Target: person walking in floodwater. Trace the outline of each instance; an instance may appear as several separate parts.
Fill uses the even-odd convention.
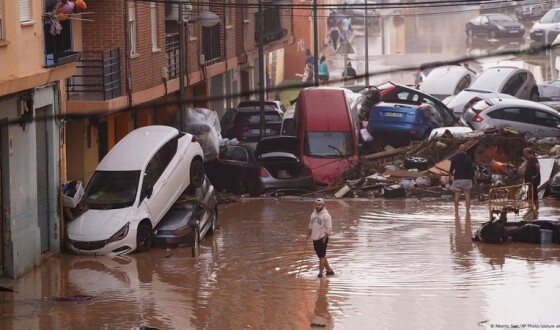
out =
[[[458,148],[457,153],[452,156],[450,168],[449,172],[453,178],[452,187],[451,187],[454,192],[454,200],[455,218],[459,219],[459,214],[458,210],[459,206],[459,199],[462,192],[465,196],[466,218],[470,219],[470,193],[473,183],[474,174],[473,163],[469,155],[466,154],[466,147],[462,143]]]
[[[526,167],[524,175],[524,182],[532,184],[533,192],[533,198],[535,209],[537,212],[539,208],[538,193],[538,188],[540,184],[541,179],[540,172],[540,165],[538,160],[535,155],[534,151],[530,148],[523,148],[523,156],[526,160]]]
[[[310,222],[307,237],[313,240],[314,249],[319,259],[319,272],[318,277],[323,278],[323,272],[326,268],[326,275],[330,276],[334,275],[334,272],[330,266],[327,259],[326,254],[329,237],[332,231],[332,220],[331,216],[324,205],[324,200],[321,198],[317,198],[315,202],[315,208],[310,217]]]

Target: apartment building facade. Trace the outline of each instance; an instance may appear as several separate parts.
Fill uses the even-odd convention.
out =
[[[0,216],[0,276],[15,278],[40,264],[43,258],[60,252],[61,228],[60,178],[64,170],[64,124],[60,116],[64,111],[64,103],[61,97],[66,79],[74,74],[79,52],[60,52],[58,47],[61,43],[62,35],[59,29],[50,30],[52,16],[42,2],[28,0],[14,1],[0,0],[0,61],[3,65],[0,71],[0,200],[2,212]]]
[[[259,53],[264,55],[267,66],[274,65],[274,81],[282,80],[283,49],[293,42],[293,15],[290,1],[264,0],[260,2],[265,24],[259,24],[258,0],[242,1],[227,0],[184,2],[184,18],[179,20],[177,2],[162,2],[109,0],[81,1],[81,10],[62,12],[63,2],[58,0],[33,1],[29,0],[14,1],[0,0],[0,61],[7,64],[0,72],[0,179],[2,214],[0,220],[0,275],[15,278],[40,264],[44,258],[62,251],[64,232],[61,186],[65,181],[77,180],[85,183],[103,156],[127,133],[138,127],[155,124],[179,127],[178,118],[180,76],[183,72],[185,88],[183,94],[188,106],[205,107],[216,111],[219,115],[242,99],[257,98],[259,77],[265,70],[259,68]],[[203,24],[201,13],[214,13],[220,19],[214,26]],[[184,45],[185,67],[182,73],[178,63]],[[185,39],[180,39],[179,21],[184,21]]]

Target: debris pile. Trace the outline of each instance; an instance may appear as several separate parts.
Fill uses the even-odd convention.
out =
[[[359,197],[366,198],[383,197],[388,198],[405,197],[438,197],[452,195],[449,175],[450,159],[462,143],[465,147],[475,166],[475,175],[476,181],[471,194],[474,199],[485,200],[491,188],[512,185],[522,183],[523,178],[517,172],[523,161],[522,152],[524,147],[532,147],[539,156],[555,158],[560,155],[560,146],[555,138],[527,139],[520,133],[506,129],[491,128],[484,131],[455,136],[448,132],[441,135],[400,148],[386,148],[382,151],[362,156],[358,165],[345,173],[344,182],[327,190],[334,192],[334,197]],[[552,176],[558,171],[556,164],[550,175]],[[546,182],[550,178],[546,177],[540,182]],[[320,193],[326,192],[325,188]]]

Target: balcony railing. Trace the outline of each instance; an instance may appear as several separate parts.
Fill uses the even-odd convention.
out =
[[[209,65],[219,61],[222,59],[221,38],[221,23],[211,27],[202,27],[202,47],[204,58],[205,65]]]
[[[287,35],[288,30],[282,27],[281,22],[281,17],[278,8],[274,7],[275,8],[267,8],[263,10],[264,20],[264,25],[262,31],[263,44],[265,44],[282,39]],[[261,33],[260,24],[260,12],[256,12],[254,21],[255,23],[255,41],[259,44],[259,34]]]
[[[166,74],[168,79],[172,79],[178,77],[180,69],[179,64],[179,53],[180,41],[178,33],[175,33],[166,35],[165,43],[166,63]]]
[[[76,74],[68,79],[66,89],[68,100],[84,99],[93,100],[109,100],[121,96],[120,52],[119,49],[114,49],[100,52],[84,52],[78,64]]]

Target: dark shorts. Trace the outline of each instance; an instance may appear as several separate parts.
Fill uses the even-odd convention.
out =
[[[318,75],[320,81],[327,81],[329,80],[329,76],[327,75]]]
[[[324,258],[326,255],[327,246],[328,242],[328,238],[327,238],[325,243],[323,243],[323,239],[322,238],[318,240],[314,240],[313,243],[314,249],[316,253],[319,258]]]

